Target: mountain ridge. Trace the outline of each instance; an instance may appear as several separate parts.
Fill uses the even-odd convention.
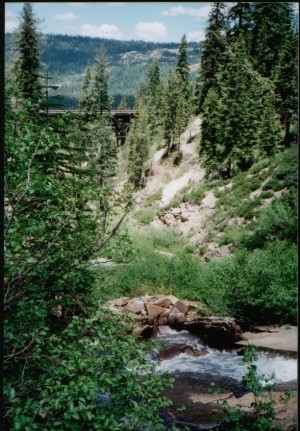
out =
[[[122,97],[127,94],[129,101],[129,106],[133,107],[134,99],[137,89],[142,81],[148,66],[155,57],[159,59],[162,82],[166,81],[169,71],[175,66],[180,42],[169,42],[121,41],[113,39],[94,38],[87,36],[76,36],[56,34],[48,34],[42,36],[43,40],[41,45],[42,53],[41,59],[43,64],[47,65],[47,71],[51,80],[51,84],[59,85],[59,92],[64,98],[63,102],[69,107],[77,108],[83,81],[85,69],[89,64],[93,64],[96,53],[100,43],[104,44],[109,62],[109,83],[110,91],[114,97],[114,108],[118,107]],[[190,79],[194,82],[200,58],[202,43],[194,42],[188,42],[188,57],[190,64]],[[9,66],[12,60],[12,33],[5,33],[5,67]]]

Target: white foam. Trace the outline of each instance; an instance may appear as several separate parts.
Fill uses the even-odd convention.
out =
[[[161,361],[156,368],[156,373],[175,372],[190,372],[202,374],[209,374],[230,377],[241,381],[242,377],[247,371],[246,365],[242,363],[242,357],[238,356],[236,352],[221,352],[217,350],[209,348],[205,348],[202,344],[194,340],[194,342],[190,344],[197,349],[202,350],[206,350],[207,354],[200,356],[191,356],[185,353],[182,353],[168,360]],[[274,382],[279,383],[297,379],[297,360],[277,355],[260,352],[257,354],[258,359],[255,363],[258,375],[265,375],[268,379],[274,374]],[[178,337],[175,342],[183,341],[182,337]]]

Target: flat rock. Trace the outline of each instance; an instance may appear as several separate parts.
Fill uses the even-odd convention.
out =
[[[165,297],[168,298],[170,301],[172,305],[176,305],[175,304],[179,299],[173,295],[169,295]]]
[[[146,303],[146,307],[149,317],[154,318],[156,318],[165,311],[165,308],[159,306],[152,303]]]
[[[144,301],[140,300],[133,299],[129,301],[128,302],[126,306],[125,305],[126,310],[130,311],[131,312],[137,314],[135,313],[139,313],[146,308],[145,307]]]
[[[277,332],[271,332],[262,338],[253,338],[246,340],[239,341],[235,344],[241,346],[247,346],[248,344],[255,345],[258,349],[265,350],[274,351],[280,353],[285,353],[295,355],[297,354],[297,328],[293,327],[290,329],[286,329],[286,327],[279,327]]]
[[[169,298],[165,296],[157,299],[151,304],[156,305],[160,307],[167,307],[171,305],[172,303],[170,299],[171,298]]]
[[[245,332],[241,334],[241,336],[242,340],[246,340],[259,339],[265,337],[269,335],[269,332],[261,332],[257,333],[249,332]]]

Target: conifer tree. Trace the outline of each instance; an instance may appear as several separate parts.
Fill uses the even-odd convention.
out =
[[[187,36],[183,35],[180,43],[179,50],[177,58],[176,71],[180,77],[182,81],[183,82],[187,85],[188,85],[189,77],[189,65],[188,61],[187,50],[188,46],[186,37]]]
[[[167,146],[167,150],[168,156],[174,148],[175,142],[175,136],[176,116],[178,101],[179,93],[178,95],[179,85],[178,78],[175,73],[170,72],[165,92],[165,96],[164,103],[165,107],[164,122],[164,138]]]
[[[103,44],[100,44],[98,51],[95,58],[96,62],[94,69],[93,97],[93,109],[100,112],[100,115],[102,115],[104,111],[110,111],[112,103],[112,99],[109,93],[108,88],[108,78],[107,67],[108,61],[105,48]]]
[[[233,6],[229,9],[228,16],[229,23],[228,34],[229,38],[233,39],[237,38],[241,33],[244,39],[247,50],[249,52],[251,48],[251,42],[253,26],[253,3],[245,2],[238,2]]]
[[[128,96],[126,95],[124,95],[121,100],[119,104],[119,109],[128,109]]]
[[[195,86],[194,97],[195,113],[198,114],[201,112],[204,101],[209,89],[216,84],[216,77],[224,60],[223,57],[226,47],[226,41],[227,21],[225,13],[226,7],[224,3],[215,2],[209,15],[208,25],[205,32],[205,40],[202,47],[200,62],[200,67],[198,70]]]
[[[298,76],[297,61],[298,60],[297,43],[298,38],[291,30],[286,36],[285,41],[280,52],[278,62],[273,72],[276,99],[275,100],[276,109],[280,116],[280,119],[285,131],[284,142],[285,146],[288,146],[293,141],[293,137],[291,133],[291,125],[294,124],[297,129],[297,121],[298,91],[297,80]]]
[[[91,76],[91,70],[89,66],[88,66],[85,71],[84,83],[83,84],[81,93],[81,97],[79,102],[79,106],[82,111],[86,111],[87,112],[91,111],[92,105],[91,81],[92,77]]]
[[[41,66],[40,57],[41,53],[40,44],[41,38],[38,32],[38,26],[41,21],[36,17],[31,3],[25,2],[20,17],[20,23],[14,35],[14,48],[17,53],[18,57],[14,66],[15,80],[17,87],[18,98],[34,103],[32,104],[40,103],[43,97],[42,92],[42,86],[40,82],[40,72]]]
[[[136,108],[138,112],[137,118],[134,120],[126,140],[126,144],[128,148],[128,159],[127,165],[129,181],[133,183],[134,187],[137,188],[144,186],[145,178],[146,161],[149,153],[149,147],[150,141],[148,120],[145,106],[142,99],[138,99],[136,102]]]
[[[271,77],[273,72],[274,67],[278,64],[279,58],[287,37],[289,37],[291,31],[293,20],[293,15],[292,4],[288,2],[286,3],[283,2],[279,3],[267,2],[269,3],[255,3],[253,18],[254,22],[252,44],[251,55],[256,68],[264,77]]]
[[[280,124],[279,117],[276,112],[274,104],[274,94],[270,92],[264,95],[261,99],[261,114],[259,122],[258,133],[258,138],[257,147],[261,156],[265,157],[266,156],[268,157],[272,155],[277,151],[282,140],[282,128]]]

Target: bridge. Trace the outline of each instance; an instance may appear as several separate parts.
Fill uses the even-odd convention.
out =
[[[137,117],[137,111],[133,109],[117,109],[113,110],[107,111],[102,111],[102,114],[99,110],[97,115],[109,115],[111,119],[113,129],[115,133],[117,141],[117,145],[119,146],[124,144],[125,140],[130,128],[132,118]],[[84,112],[77,109],[61,110],[63,109],[48,109],[46,113],[49,115],[60,115],[64,113],[72,113],[76,115],[84,115]]]

